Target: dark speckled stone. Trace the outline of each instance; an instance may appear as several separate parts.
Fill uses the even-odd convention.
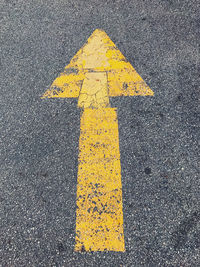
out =
[[[1,62],[0,80],[1,84],[0,107],[0,266],[133,266],[137,267],[144,266],[195,267],[200,266],[200,205],[199,201],[200,187],[198,159],[199,122],[199,79],[200,65],[199,59],[200,21],[199,16],[200,2],[196,0],[150,0],[101,0],[53,0],[41,1],[19,0],[0,0],[1,17],[0,52]],[[126,253],[103,252],[99,253],[74,253],[77,166],[80,112],[77,108],[77,99],[41,99],[39,98],[96,28],[103,28],[154,92],[155,97],[124,97],[111,99],[112,106],[118,108],[118,114],[122,171],[124,222],[126,245]]]

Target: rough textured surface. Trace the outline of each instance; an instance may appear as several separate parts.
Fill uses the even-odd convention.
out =
[[[110,104],[108,92],[108,87],[107,76],[105,72],[97,72],[93,73],[87,73],[82,85],[80,93],[78,100],[78,107],[85,108],[96,108],[94,109],[101,108],[110,107]]]
[[[76,231],[76,250],[81,251],[125,251],[124,238],[123,219],[122,196],[121,167],[119,145],[118,122],[116,109],[112,108],[100,108],[98,109],[84,109],[81,119],[80,129],[79,152],[78,177],[77,180],[77,192]]]
[[[65,69],[54,81],[50,87],[45,93],[43,97],[53,98],[57,97],[61,98],[66,97],[77,97],[77,95],[82,89],[83,82],[87,79],[87,75],[92,72],[104,72],[107,77],[108,88],[109,96],[116,96],[153,95],[153,92],[147,85],[141,77],[122,54],[106,33],[100,29],[96,29],[90,36],[85,43],[73,57],[70,62],[65,68]]]
[[[108,1],[65,1],[34,1],[10,0],[1,2],[1,46],[0,145],[1,154],[0,197],[0,261],[2,266],[164,266],[199,266],[200,258],[199,179],[198,153],[199,123],[199,34],[199,1],[158,0]],[[40,99],[45,90],[63,70],[66,64],[96,28],[103,28],[120,50],[154,92],[154,97],[115,98],[111,99],[111,107],[118,107],[118,116],[122,173],[123,203],[126,253],[103,252],[82,254],[74,252],[78,144],[80,116],[76,99]]]

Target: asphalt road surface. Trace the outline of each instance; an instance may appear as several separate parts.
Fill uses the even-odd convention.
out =
[[[56,1],[0,0],[0,55],[1,59],[0,124],[0,266],[146,266],[195,267],[200,266],[200,184],[198,160],[199,120],[199,80],[200,66],[199,58],[200,20],[199,16],[200,4],[198,0],[189,1],[169,0],[128,0],[101,0],[62,0]],[[40,99],[42,95],[96,28],[103,29],[126,57],[154,92],[154,96],[119,97],[111,99],[112,106],[118,109],[119,132],[122,175],[124,227],[126,252],[87,252],[79,253],[74,251],[75,237],[76,187],[77,183],[78,147],[80,128],[80,111],[77,107],[77,99]]]

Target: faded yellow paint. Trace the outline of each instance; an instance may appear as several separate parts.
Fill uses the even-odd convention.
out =
[[[107,83],[107,77],[106,72],[90,72],[92,73],[87,73],[82,86],[78,102],[78,106],[84,108],[100,108],[109,107],[109,101]]]
[[[115,45],[103,30],[95,30],[91,36],[89,38],[87,42],[78,52],[72,59],[69,64],[68,67],[72,68],[83,69],[83,70],[87,69],[91,69],[95,71],[109,71],[114,68],[116,68],[116,62],[118,62],[118,68],[123,62],[121,61],[125,61],[125,57],[122,54],[116,47]]]
[[[79,146],[78,184],[77,185],[77,201],[76,224],[76,241],[75,250],[78,251],[125,251],[123,228],[122,192],[120,159],[117,114],[115,108],[101,108],[99,109],[84,109],[81,119]]]
[[[154,94],[141,77],[114,44],[104,31],[96,29],[86,43],[71,60],[64,70],[45,93],[42,98],[67,97],[78,97],[78,106],[83,109],[81,120],[79,146],[79,155],[77,197],[76,226],[76,241],[75,250],[78,251],[125,251],[123,227],[122,192],[119,141],[117,114],[115,108],[110,108],[109,97],[122,96],[131,96],[140,95],[145,96]]]
[[[127,63],[128,68],[121,69],[108,72],[108,88],[109,96],[113,97],[118,96],[133,96],[137,95],[146,96],[153,96],[153,92],[147,85],[143,80],[139,74],[133,68],[130,63]]]
[[[71,98],[76,97],[76,99],[79,95],[80,89],[82,84],[85,77],[84,73],[77,70],[68,68],[62,73],[55,79],[51,86],[45,93],[42,98],[47,98],[45,97],[52,98]]]
[[[84,80],[89,72],[105,72],[108,78],[107,81],[108,92],[110,97],[125,95],[125,96],[144,95],[153,95],[153,92],[147,85],[140,76],[115,45],[104,31],[98,29],[93,32],[86,43],[71,60],[69,64],[65,68],[64,72],[57,78],[43,96],[51,98],[56,97],[78,97]]]

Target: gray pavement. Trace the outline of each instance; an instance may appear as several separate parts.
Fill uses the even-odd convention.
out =
[[[91,0],[62,0],[56,1],[0,0],[0,55],[1,59],[0,134],[0,266],[155,266],[200,267],[200,184],[198,160],[199,120],[199,77],[200,69],[199,52],[200,30],[200,1],[156,0],[103,1]],[[102,27],[154,92],[155,97],[133,97],[113,98],[111,102],[118,110],[123,191],[124,220],[126,253],[103,252],[89,253],[74,253],[75,228],[76,186],[80,112],[75,99],[41,99],[39,98],[96,28]]]

